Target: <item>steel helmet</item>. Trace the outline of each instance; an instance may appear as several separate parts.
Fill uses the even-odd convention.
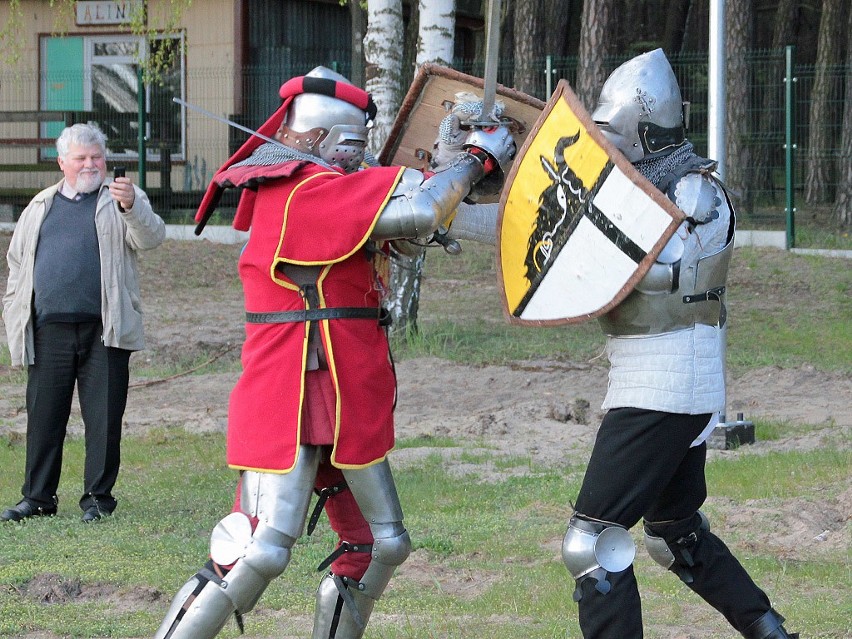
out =
[[[608,78],[603,85],[597,105],[592,114],[592,118],[607,138],[632,162],[659,155],[666,155],[685,140],[684,117],[684,106],[676,77],[662,49],[656,49],[631,59],[619,66]]]
[[[293,97],[276,137],[285,144],[321,158],[326,162],[339,167],[348,173],[356,170],[362,164],[367,143],[368,127],[375,115],[375,106],[367,93],[351,84],[345,77],[323,66],[318,66],[307,74],[289,81],[282,86],[280,92],[282,98]]]

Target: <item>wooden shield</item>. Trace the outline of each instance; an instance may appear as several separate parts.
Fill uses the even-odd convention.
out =
[[[637,171],[627,159],[605,138],[565,81],[561,80],[514,162],[501,196],[497,243],[499,276],[506,314],[510,322],[536,325],[577,323],[601,316],[622,301],[642,278],[685,216],[676,206]]]
[[[442,66],[427,63],[421,66],[407,93],[387,140],[378,158],[381,165],[405,166],[422,170],[428,169],[428,160],[438,135],[439,125],[452,105],[456,93],[464,91],[473,93],[481,98],[483,94],[484,80]],[[497,99],[504,103],[503,117],[510,119],[516,144],[519,150],[545,106],[544,102],[523,93],[497,84]],[[481,197],[479,203],[498,202],[498,194],[492,197]]]

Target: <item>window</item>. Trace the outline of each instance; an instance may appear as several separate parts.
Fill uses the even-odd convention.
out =
[[[172,101],[172,97],[184,98],[184,82],[183,35],[158,35],[148,41],[143,37],[130,35],[43,37],[41,44],[42,85],[41,109],[83,112],[79,119],[96,121],[108,137],[108,159],[133,159],[138,157],[139,141],[139,82],[140,62],[168,47],[178,52],[170,69],[166,70],[157,81],[145,86],[144,98],[146,158],[154,162],[160,159],[161,149],[167,148],[174,160],[185,158],[185,129],[181,107]],[[59,123],[46,123],[42,135],[56,138],[63,125]],[[50,151],[42,154],[51,157]]]

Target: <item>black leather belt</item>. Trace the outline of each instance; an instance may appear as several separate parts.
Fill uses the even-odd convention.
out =
[[[328,308],[309,309],[294,311],[266,312],[246,312],[246,323],[277,323],[304,322],[331,319],[374,319],[384,326],[389,323],[390,315],[384,308],[358,307],[332,307]]]

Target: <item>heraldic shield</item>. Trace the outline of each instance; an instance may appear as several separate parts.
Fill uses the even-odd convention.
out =
[[[677,207],[636,170],[628,160],[604,137],[566,82],[561,80],[516,158],[501,197],[497,236],[498,268],[505,313],[511,323],[535,325],[580,323],[603,315],[623,300],[642,278],[685,216]]]

